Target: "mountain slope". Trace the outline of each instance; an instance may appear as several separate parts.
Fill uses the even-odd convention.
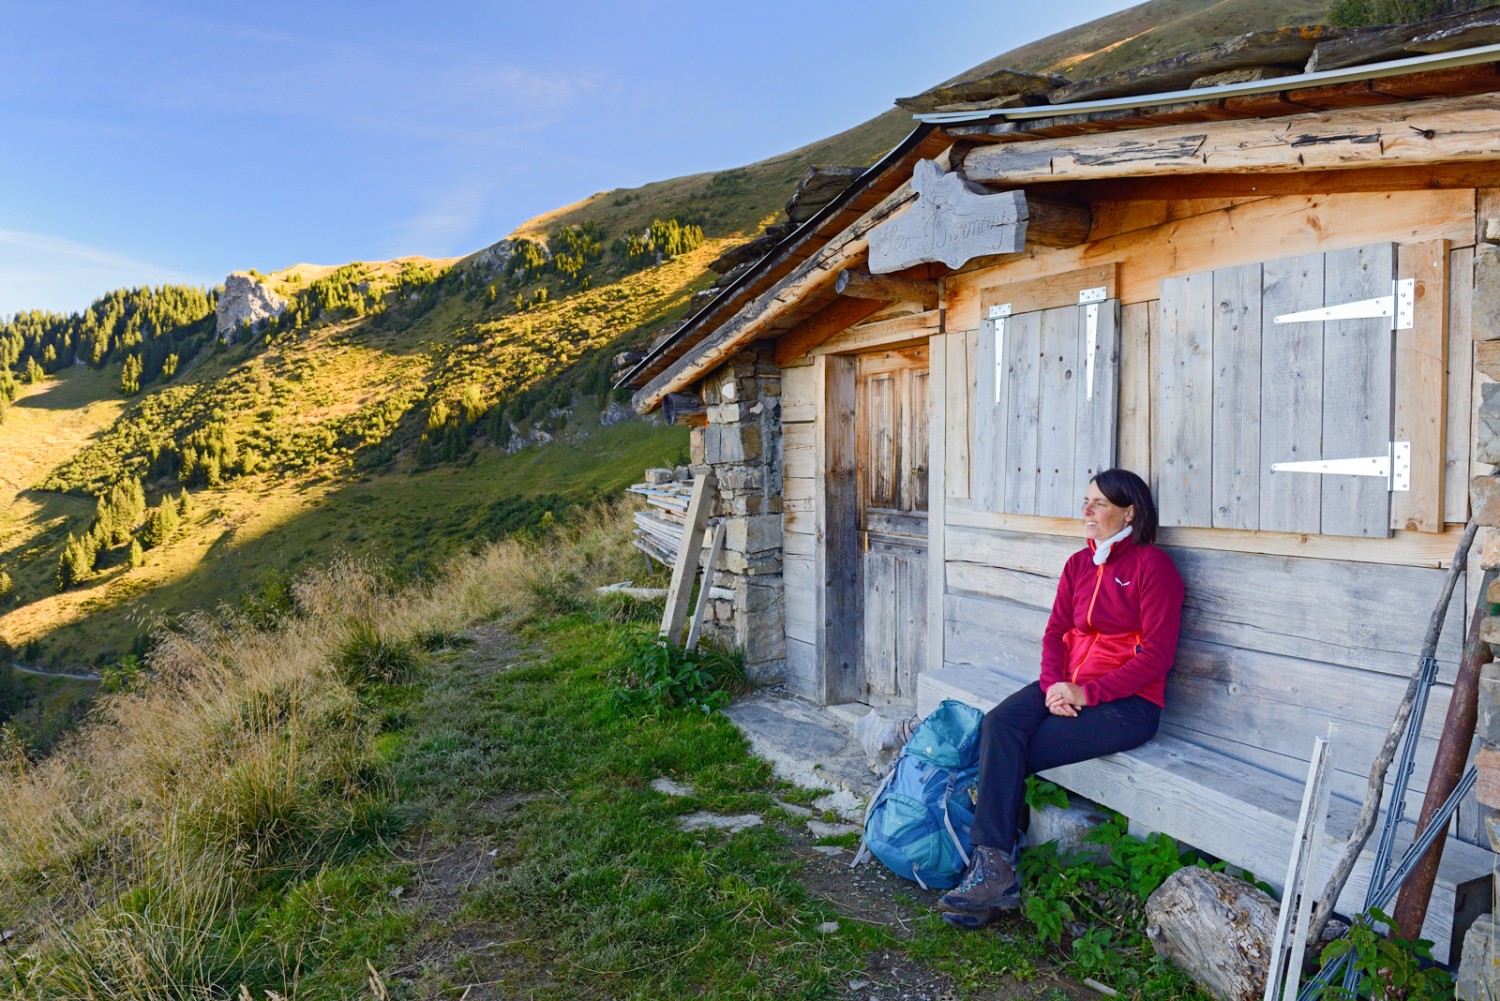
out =
[[[476,540],[542,524],[547,514],[625,484],[647,463],[670,463],[685,456],[685,432],[626,419],[610,387],[611,359],[687,312],[693,294],[714,281],[707,266],[720,251],[775,219],[808,166],[821,163],[869,164],[911,129],[910,116],[894,109],[840,134],[744,167],[601,193],[521,224],[508,240],[457,261],[401,260],[333,266],[299,265],[259,278],[291,302],[283,316],[230,344],[212,339],[212,319],[179,314],[192,296],[175,290],[137,290],[109,301],[148,303],[170,292],[178,309],[171,337],[191,349],[177,358],[161,324],[124,322],[115,305],[73,328],[54,317],[50,341],[0,359],[34,378],[0,425],[0,454],[23,457],[0,472],[0,571],[13,580],[13,592],[0,595],[0,639],[26,661],[62,667],[106,663],[142,646],[162,617],[223,602],[253,608],[285,591],[286,576],[341,551],[370,555],[415,572]],[[975,77],[1000,66],[1066,72],[1073,80],[1196,48],[1245,30],[1322,20],[1322,0],[1154,0],[994,57],[954,78]],[[70,537],[97,542],[81,585],[58,591],[59,563]],[[129,528],[102,532],[107,496],[140,480],[146,509],[128,511]],[[145,547],[145,520],[190,497],[164,545]],[[147,349],[138,391],[129,397],[131,357]],[[98,331],[112,317],[119,321],[112,340]]]

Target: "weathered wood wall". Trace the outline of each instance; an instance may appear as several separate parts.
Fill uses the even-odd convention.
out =
[[[1363,795],[1365,775],[1413,667],[1459,526],[1467,518],[1467,479],[1471,471],[1472,347],[1467,333],[1476,194],[1473,189],[1314,193],[1265,198],[1166,199],[1096,204],[1096,227],[1090,244],[995,264],[946,279],[946,333],[934,338],[933,357],[944,359],[943,389],[933,422],[944,427],[942,523],[933,525],[934,546],[941,539],[942,609],[931,611],[930,666],[995,667],[1018,678],[1035,678],[1041,633],[1062,563],[1081,544],[1076,520],[990,513],[975,493],[975,451],[988,443],[977,421],[982,304],[1003,300],[1004,286],[1098,265],[1116,267],[1122,304],[1118,411],[1118,460],[1160,488],[1165,469],[1179,455],[1207,452],[1207,441],[1247,453],[1251,430],[1215,425],[1208,407],[1181,395],[1187,380],[1161,378],[1174,367],[1203,365],[1216,337],[1225,337],[1209,288],[1196,319],[1183,318],[1192,336],[1164,329],[1158,298],[1164,280],[1388,240],[1398,245],[1401,274],[1424,282],[1421,330],[1397,335],[1396,425],[1411,440],[1425,479],[1413,496],[1393,500],[1390,539],[1247,530],[1214,506],[1214,496],[1234,496],[1249,504],[1264,487],[1231,473],[1205,481],[1201,517],[1193,521],[1213,527],[1164,528],[1162,540],[1188,583],[1182,650],[1170,687],[1164,731],[1300,781],[1312,741],[1332,718],[1342,725],[1334,774],[1334,795],[1357,800]],[[1435,738],[1443,723],[1468,601],[1467,588],[1459,588],[1440,648],[1441,672],[1423,733]],[[1210,365],[1190,383],[1231,398],[1237,387],[1259,380],[1260,372],[1217,372]],[[1411,792],[1413,810],[1425,786],[1432,745],[1423,748]],[[1459,834],[1478,841],[1476,809],[1461,811]],[[1203,434],[1206,447],[1177,451],[1172,435]]]

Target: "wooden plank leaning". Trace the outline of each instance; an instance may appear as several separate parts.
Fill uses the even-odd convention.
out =
[[[721,520],[713,527],[712,540],[702,573],[702,584],[689,628],[685,649],[691,651],[695,649],[700,637],[708,603],[714,590],[712,583],[718,560],[723,548],[727,524]]]
[[[1331,784],[1328,780],[1333,741],[1338,731],[1338,725],[1330,720],[1327,736],[1316,738],[1296,828],[1273,945],[1263,1001],[1296,1001],[1313,900],[1312,883],[1317,871],[1318,855],[1327,814]],[[1296,910],[1295,929],[1293,934],[1293,906]],[[1293,939],[1288,945],[1287,938],[1290,933]]]
[[[660,631],[662,638],[672,645],[680,644],[688,607],[701,558],[701,541],[716,488],[715,478],[710,471],[695,479],[687,513],[682,544],[678,551]]]

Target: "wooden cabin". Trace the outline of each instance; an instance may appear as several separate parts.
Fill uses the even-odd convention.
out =
[[[1182,637],[1159,738],[1137,751],[1056,771],[1064,787],[1276,883],[1283,875],[1313,740],[1337,723],[1330,846],[1344,842],[1364,793],[1367,772],[1418,660],[1427,623],[1469,511],[1469,478],[1491,470],[1475,458],[1479,391],[1500,323],[1500,46],[1416,45],[1368,51],[1364,65],[1299,72],[1323,44],[1350,58],[1337,37],[1306,32],[1293,69],[1281,32],[1271,73],[1190,89],[1176,63],[1084,87],[1010,73],[990,100],[921,112],[913,135],[721,292],[629,374],[638,410],[651,411],[672,393],[701,398],[709,423],[694,432],[694,462],[716,470],[729,542],[717,583],[735,590],[734,633],[757,676],[817,702],[920,707],[956,697],[986,708],[1037,676],[1041,636],[1063,561],[1081,545],[1080,500],[1091,475],[1114,464],[1137,471],[1154,487],[1163,527],[1159,537],[1188,585]],[[1490,908],[1492,855],[1475,802],[1460,807],[1425,930],[1440,959],[1454,958],[1467,923]],[[1438,650],[1440,667],[1406,810],[1417,814],[1479,580],[1473,573],[1455,595]],[[1353,878],[1340,909],[1361,910],[1368,865]]]

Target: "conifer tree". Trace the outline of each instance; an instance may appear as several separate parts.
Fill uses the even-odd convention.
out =
[[[132,539],[129,552],[129,566],[136,569],[144,564],[144,552],[141,543],[138,539]]]
[[[123,364],[120,383],[121,391],[126,395],[133,395],[140,391],[140,379],[142,371],[142,364],[139,355],[132,354],[128,356]]]

